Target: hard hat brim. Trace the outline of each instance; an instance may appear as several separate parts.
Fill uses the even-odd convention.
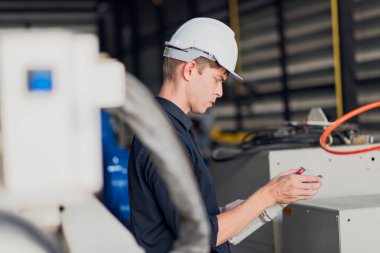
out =
[[[239,75],[234,72],[229,71],[229,75],[234,79],[239,81],[243,81],[243,78]]]

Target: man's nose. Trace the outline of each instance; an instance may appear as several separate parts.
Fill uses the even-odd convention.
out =
[[[218,98],[222,97],[223,95],[223,86],[222,81],[221,83],[217,85],[216,94]]]

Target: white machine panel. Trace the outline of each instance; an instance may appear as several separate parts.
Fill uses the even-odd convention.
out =
[[[5,32],[0,35],[0,71],[1,135],[2,161],[0,173],[2,184],[14,201],[25,206],[32,202],[34,206],[40,202],[44,205],[57,205],[99,191],[102,185],[100,121],[100,108],[121,106],[125,98],[125,70],[122,64],[113,60],[100,58],[97,38],[93,35],[81,35],[59,30],[19,30]]]
[[[312,175],[323,175],[323,185],[316,198],[327,197],[349,196],[371,194],[380,194],[380,186],[379,182],[380,174],[380,152],[377,151],[354,155],[335,155],[328,153],[320,148],[311,148],[307,149],[285,150],[273,151],[269,152],[269,169],[271,178],[283,171],[293,168],[303,167],[311,171]],[[358,149],[364,146],[345,146],[337,148],[342,150],[346,149]]]

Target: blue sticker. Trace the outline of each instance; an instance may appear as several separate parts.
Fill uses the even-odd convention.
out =
[[[35,91],[39,91],[50,92],[52,89],[52,74],[51,70],[30,70],[28,73],[28,89],[33,92]]]

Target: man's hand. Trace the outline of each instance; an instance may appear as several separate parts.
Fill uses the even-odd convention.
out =
[[[322,184],[320,177],[316,176],[300,175],[294,174],[298,171],[296,169],[292,169],[281,173],[271,180],[264,186],[270,195],[274,203],[284,204],[288,204],[299,200],[303,200],[311,198],[317,194]]]
[[[322,183],[320,178],[316,176],[296,175],[297,169],[293,169],[279,174],[265,185],[249,196],[245,201],[237,200],[225,206],[226,210],[217,216],[219,229],[217,237],[217,246],[234,236],[260,215],[266,209],[275,204],[288,204],[300,200],[308,199],[316,195]]]

